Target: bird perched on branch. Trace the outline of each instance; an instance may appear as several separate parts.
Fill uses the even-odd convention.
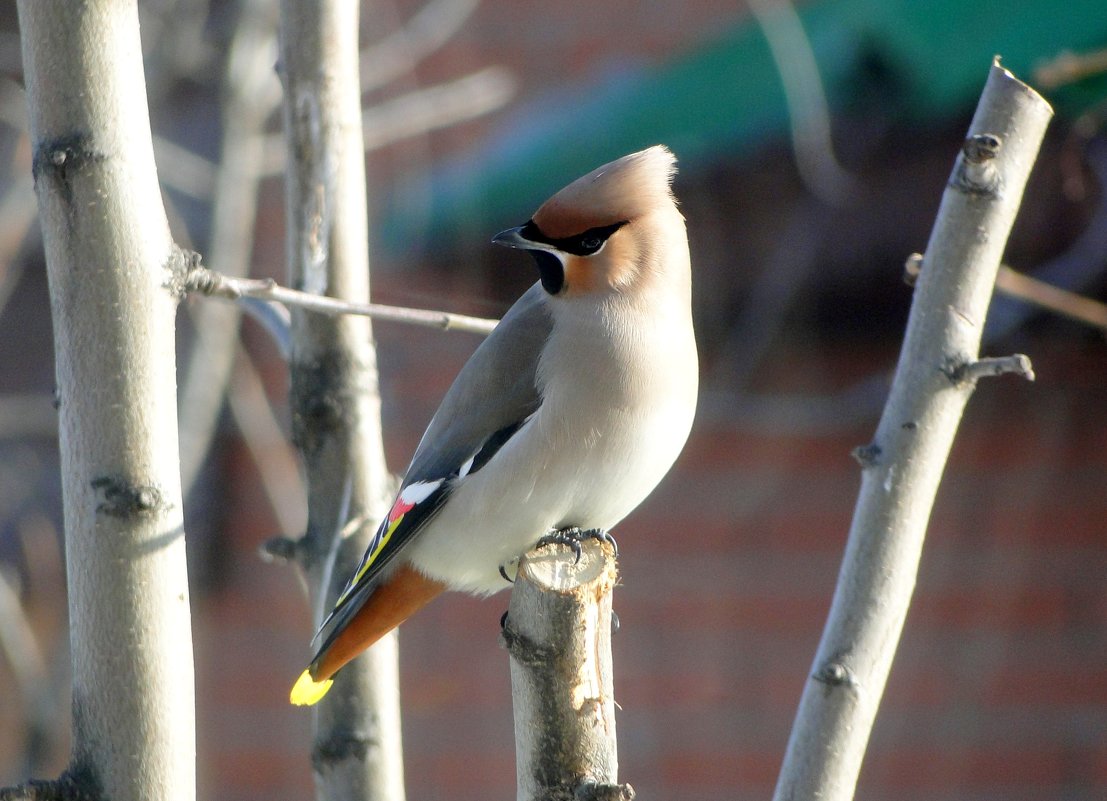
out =
[[[670,190],[676,160],[666,147],[656,146],[615,160],[576,180],[545,202],[525,225],[499,233],[492,242],[531,253],[541,279],[522,296],[472,356],[447,393],[420,442],[395,502],[318,634],[322,644],[291,692],[292,703],[313,704],[323,696],[341,667],[447,588],[487,595],[505,587],[502,572],[547,535],[560,542],[597,533],[602,537],[648,495],[669,469],[686,441],[696,406],[698,369],[690,306],[690,267],[685,224]]]

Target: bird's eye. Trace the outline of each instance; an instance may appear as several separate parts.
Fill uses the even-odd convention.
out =
[[[531,241],[542,242],[550,245],[561,252],[582,257],[592,256],[604,248],[605,244],[614,233],[627,222],[621,221],[610,225],[591,228],[585,231],[562,238],[549,238],[544,236],[536,229]]]

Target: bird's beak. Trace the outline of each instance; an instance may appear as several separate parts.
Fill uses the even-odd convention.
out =
[[[522,235],[522,226],[508,229],[499,233],[492,238],[492,243],[512,248],[521,249],[535,249],[536,244]]]

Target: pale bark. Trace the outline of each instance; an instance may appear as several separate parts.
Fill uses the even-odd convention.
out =
[[[187,801],[195,797],[194,682],[176,423],[174,337],[175,296],[170,275],[185,262],[173,245],[160,195],[152,150],[135,2],[116,0],[20,0],[18,5],[34,152],[33,167],[47,262],[55,340],[72,653],[74,753],[68,776],[54,787],[60,794],[120,801]]]
[[[978,360],[980,340],[1002,253],[1051,112],[1047,102],[996,63],[992,68],[963,149],[954,166],[926,252],[892,389],[872,443],[855,452],[863,467],[862,484],[832,606],[796,718],[774,798],[778,801],[845,801],[852,798],[865,749],[910,602],[929,516],[953,438],[977,377],[1009,371],[1029,374],[1027,359]]]
[[[281,69],[285,89],[284,114],[289,150],[286,203],[291,284],[299,289],[361,303],[368,302],[369,280],[365,183],[358,81],[358,5],[350,0],[282,0]],[[304,457],[308,486],[308,528],[298,552],[308,577],[315,623],[319,623],[348,576],[352,573],[373,529],[386,510],[390,484],[383,456],[376,360],[369,319],[345,316],[337,319],[295,310],[293,317],[293,351],[290,365],[294,438]],[[318,798],[403,801],[396,642],[394,633],[342,670],[329,694],[316,709],[313,760]]]
[[[235,278],[197,265],[189,272],[188,291],[197,291],[207,295],[237,300],[249,298],[280,304],[290,309],[295,308],[329,316],[354,315],[439,329],[445,331],[461,331],[485,335],[491,333],[499,321],[495,319],[481,318],[441,311],[410,308],[371,303],[359,303],[282,287],[270,279],[255,279]]]
[[[222,137],[219,167],[215,176],[210,247],[204,256],[232,276],[246,276],[249,272],[253,248],[258,190],[262,175],[266,122],[280,100],[273,73],[273,48],[276,36],[276,14],[268,0],[247,0],[242,3],[228,58],[221,105]],[[238,336],[240,313],[237,307],[218,304],[201,304],[189,309],[195,333],[182,380],[180,429],[182,437],[181,470],[183,491],[187,497],[209,451],[230,380]]]
[[[588,799],[632,799],[634,790],[628,785],[619,785],[611,651],[612,592],[616,579],[615,559],[611,551],[595,541],[585,542],[579,562],[567,547],[542,547],[528,553],[520,562],[503,628],[503,641],[510,654],[517,760],[517,796],[520,801],[584,801]]]

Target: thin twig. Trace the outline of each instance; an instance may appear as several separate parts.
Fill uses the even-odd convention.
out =
[[[367,152],[379,149],[394,142],[460,123],[496,111],[509,103],[517,92],[518,82],[513,72],[504,67],[493,65],[451,81],[417,90],[380,104],[366,108],[363,112],[364,143]]]
[[[280,103],[280,87],[273,74],[272,62],[277,30],[275,10],[267,0],[249,0],[241,4],[240,15],[228,55],[221,104],[222,136],[220,162],[214,176],[210,257],[232,275],[247,276],[253,248],[266,119]],[[195,329],[195,337],[182,373],[180,397],[181,465],[182,486],[187,498],[209,450],[229,384],[240,321],[238,308],[203,303],[189,310]]]
[[[1008,296],[1020,299],[1080,322],[1102,329],[1107,331],[1107,305],[1076,293],[1060,288],[1017,271],[1003,264],[997,276],[996,288]]]
[[[239,340],[230,392],[228,397],[231,414],[256,467],[267,499],[282,532],[289,534],[301,534],[306,524],[304,509],[304,488],[294,453],[274,415],[259,374],[250,354]]]
[[[496,111],[506,105],[515,95],[518,83],[512,72],[501,66],[491,66],[452,81],[416,90],[366,109],[362,113],[363,140],[366,153],[378,150],[395,142],[422,135],[430,131],[447,127]],[[266,136],[263,172],[266,176],[283,175],[287,164],[287,151],[281,134]]]
[[[1086,297],[1025,274],[1006,265],[1001,265],[997,274],[996,289],[1003,294],[1103,330],[1107,330],[1107,304]],[[924,258],[921,254],[913,253],[907,259],[904,266],[904,278],[910,284],[914,283],[922,269]]]
[[[1083,80],[1107,72],[1107,48],[1084,53],[1074,53],[1070,51],[1063,51],[1052,59],[1038,66],[1034,73],[1036,83],[1044,89],[1053,89]]]
[[[431,0],[401,27],[382,40],[363,50],[360,56],[360,81],[362,93],[385,85],[413,69],[419,61],[425,58],[451,39],[468,19],[479,4],[479,0]]]
[[[834,153],[830,114],[817,62],[802,23],[790,0],[747,0],[747,5],[764,35],[781,81],[789,114],[790,131],[797,167],[804,182],[812,193],[831,204],[840,204],[856,187],[856,179],[840,165]]]
[[[451,331],[462,331],[486,335],[494,329],[499,321],[439,311],[416,309],[371,303],[355,303],[283,287],[271,279],[247,279],[233,278],[206,268],[196,267],[188,275],[185,282],[186,290],[234,300],[247,297],[277,302],[330,316],[345,315],[367,316],[374,319],[411,324]]]
[[[999,357],[987,357],[975,360],[962,365],[950,377],[958,382],[965,381],[973,382],[980,378],[1012,374],[1020,376],[1030,381],[1036,380],[1030,359],[1024,354],[1014,354],[1009,356]]]

